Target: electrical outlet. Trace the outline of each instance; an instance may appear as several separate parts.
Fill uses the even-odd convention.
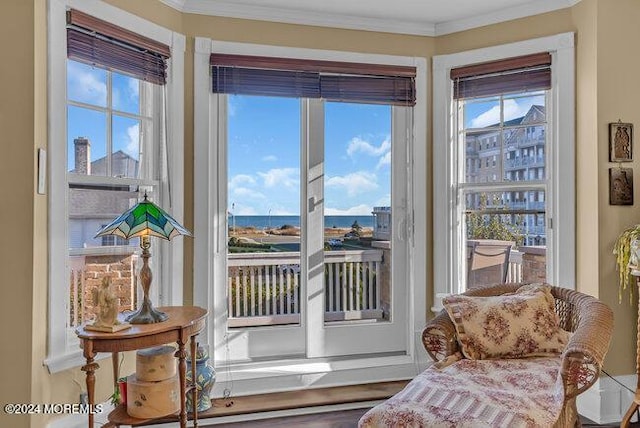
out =
[[[83,405],[89,404],[88,403],[88,394],[85,392],[81,392],[79,396],[79,403]]]

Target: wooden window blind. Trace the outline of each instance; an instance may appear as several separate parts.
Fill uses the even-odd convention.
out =
[[[476,64],[452,69],[450,75],[453,82],[453,99],[458,99],[493,96],[506,93],[538,91],[551,88],[551,55],[546,52],[516,57],[496,61]]]
[[[215,93],[318,98],[323,98],[331,101],[354,102],[399,105],[415,105],[415,81],[416,71],[415,67],[312,60],[306,60],[223,54],[212,54],[210,60],[212,71],[212,88]]]
[[[67,11],[67,52],[68,58],[100,67],[116,70],[133,76],[139,79],[162,85],[166,83],[166,76],[167,60],[170,56],[170,48],[166,45],[74,9]]]

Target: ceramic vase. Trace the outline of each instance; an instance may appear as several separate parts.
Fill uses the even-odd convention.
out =
[[[211,400],[210,393],[215,381],[215,370],[210,362],[208,348],[204,346],[198,346],[196,352],[196,368],[195,385],[197,389],[197,411],[200,412],[207,410],[211,407]],[[186,380],[188,385],[192,384],[193,380],[191,357],[189,356],[187,360]],[[191,393],[187,393],[186,402],[188,412],[193,412],[193,398]]]

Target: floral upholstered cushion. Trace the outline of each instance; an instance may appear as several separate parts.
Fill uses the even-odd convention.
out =
[[[558,375],[561,362],[559,357],[541,357],[537,358],[496,360],[478,360],[460,359],[447,367],[439,368],[433,365],[415,378],[400,392],[367,412],[359,421],[359,428],[431,427],[429,428],[525,428],[552,427],[561,414],[564,397],[562,378]]]
[[[486,297],[457,295],[449,296],[443,299],[443,305],[455,326],[458,340],[463,353],[469,359],[518,358],[532,356],[541,356],[556,355],[562,352],[569,338],[569,333],[559,328],[559,319],[554,308],[554,299],[548,286],[543,284],[530,284],[521,287],[514,293]]]

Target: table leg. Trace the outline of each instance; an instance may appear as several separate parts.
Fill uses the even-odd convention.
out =
[[[87,363],[80,369],[86,373],[86,381],[88,401],[90,411],[88,413],[88,428],[94,428],[94,416],[92,410],[95,403],[94,390],[95,392],[95,371],[100,367],[94,360],[96,353],[93,352],[91,344],[85,343],[84,354]]]
[[[198,401],[197,382],[196,359],[197,346],[196,345],[195,335],[190,337],[191,357],[191,367],[192,375],[191,373],[192,385],[189,385],[192,389],[193,416],[194,428],[198,428]]]
[[[112,360],[113,374],[113,378],[114,388],[118,388],[119,370],[119,352],[112,352]]]
[[[640,390],[637,390],[635,394],[634,400],[622,419],[620,426],[622,428],[626,428],[630,426],[630,421],[636,411],[639,407],[640,403]]]
[[[181,428],[186,428],[187,424],[186,401],[186,357],[185,344],[182,337],[177,341],[178,345],[178,349],[175,354],[175,355],[179,360],[178,366],[180,387],[180,393],[179,397],[180,401],[180,424]]]

